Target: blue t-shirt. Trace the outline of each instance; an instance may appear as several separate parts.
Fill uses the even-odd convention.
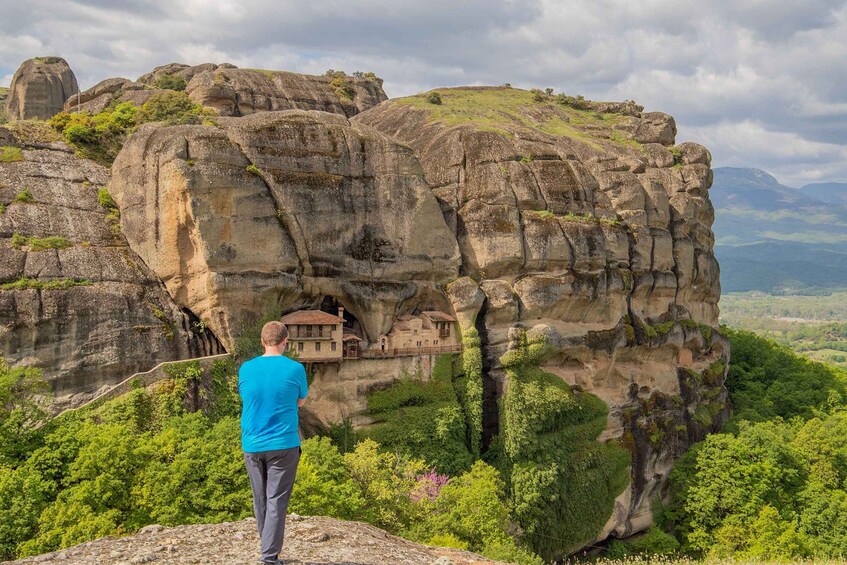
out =
[[[238,390],[242,400],[241,428],[242,432],[242,450],[249,453],[286,449],[299,446],[300,442],[298,430],[298,399],[306,399],[308,388],[304,366],[298,362],[283,356],[260,356],[244,363],[239,370]]]

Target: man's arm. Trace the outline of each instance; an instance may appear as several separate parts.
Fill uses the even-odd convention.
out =
[[[305,368],[301,366],[298,401],[297,402],[298,408],[303,406],[305,402],[308,392],[308,382],[306,376]]]

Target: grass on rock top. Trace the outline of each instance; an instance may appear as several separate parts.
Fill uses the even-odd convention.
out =
[[[492,88],[465,88],[437,90],[441,98],[441,104],[433,104],[427,100],[429,93],[423,93],[408,97],[397,99],[396,103],[413,106],[430,111],[429,120],[449,126],[476,124],[478,129],[492,131],[511,137],[513,128],[527,128],[554,135],[576,139],[598,148],[596,141],[605,140],[624,145],[639,145],[633,141],[625,138],[622,133],[611,129],[615,125],[625,123],[632,118],[623,115],[580,110],[558,103],[554,97],[541,101],[536,101],[531,91],[507,87]],[[608,131],[607,135],[592,133],[586,130],[602,130]]]

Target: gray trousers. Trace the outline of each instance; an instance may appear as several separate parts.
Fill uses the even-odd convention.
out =
[[[253,495],[253,506],[261,543],[261,561],[275,564],[283,544],[286,514],[300,456],[300,447],[288,449],[251,453],[244,452],[244,457]]]

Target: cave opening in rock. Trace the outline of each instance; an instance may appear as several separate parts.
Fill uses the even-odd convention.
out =
[[[363,329],[361,324],[357,318],[346,308],[337,297],[329,296],[324,296],[321,301],[318,310],[344,318],[343,328],[345,333],[352,332],[360,337],[364,337]]]

